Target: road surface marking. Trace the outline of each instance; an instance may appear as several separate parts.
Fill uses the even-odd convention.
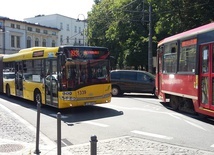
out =
[[[177,119],[181,120],[181,118],[177,116],[176,116],[172,113],[168,113],[169,115]]]
[[[98,123],[90,121],[85,121],[81,123],[89,124],[102,127],[108,127],[109,125]]]
[[[163,135],[151,133],[139,131],[138,130],[134,130],[130,132],[134,133],[147,136],[158,138],[170,140],[174,138],[172,137],[170,137]]]
[[[214,147],[214,144],[213,144],[209,147]]]
[[[206,129],[198,125],[193,123],[186,120],[184,120],[185,122],[193,126],[203,130],[206,131],[208,131]]]

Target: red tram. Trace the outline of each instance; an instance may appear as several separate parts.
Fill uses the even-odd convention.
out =
[[[157,57],[156,80],[156,95],[160,98],[165,102],[169,98],[169,103],[173,110],[184,110],[188,112],[196,112],[196,113],[209,116],[214,117],[214,22],[206,25],[183,32],[164,39],[158,43]]]

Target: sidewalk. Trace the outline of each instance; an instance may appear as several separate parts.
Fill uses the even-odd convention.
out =
[[[126,136],[117,138],[105,140],[98,140],[97,145],[97,155],[213,155],[214,153],[206,151],[172,145],[144,139],[137,138],[135,137]],[[36,139],[35,135],[36,129],[31,125],[27,122],[2,105],[0,103],[0,155],[34,155],[35,150],[36,146]],[[39,147],[40,155],[57,155],[57,146],[55,142],[53,142],[41,133],[40,134],[40,143]],[[88,144],[75,145],[61,148],[62,155],[90,155],[90,142],[86,143]]]

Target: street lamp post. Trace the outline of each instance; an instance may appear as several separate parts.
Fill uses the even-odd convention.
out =
[[[77,20],[77,22],[83,22],[84,23],[83,34],[83,46],[85,46],[85,32],[84,34],[85,30],[85,24],[86,20],[84,15],[82,14],[79,14]],[[83,16],[84,20],[80,20],[79,17],[81,15]]]

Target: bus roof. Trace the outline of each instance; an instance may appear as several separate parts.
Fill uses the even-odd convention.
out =
[[[45,58],[49,57],[50,52],[51,54],[52,52],[54,57],[55,55],[55,53],[58,52],[59,47],[31,47],[33,48],[29,48],[21,50],[18,53],[5,55],[3,56],[3,60],[4,62],[13,61],[18,61],[22,60],[37,59]],[[37,52],[43,52],[43,53],[39,55],[37,54],[33,54]]]
[[[172,41],[177,40],[181,38],[185,38],[197,35],[198,34],[199,34],[210,31],[214,30],[214,22],[212,22],[212,23],[201,26],[187,31],[171,36],[166,38],[162,40],[158,43],[158,47],[165,43],[171,42]]]

